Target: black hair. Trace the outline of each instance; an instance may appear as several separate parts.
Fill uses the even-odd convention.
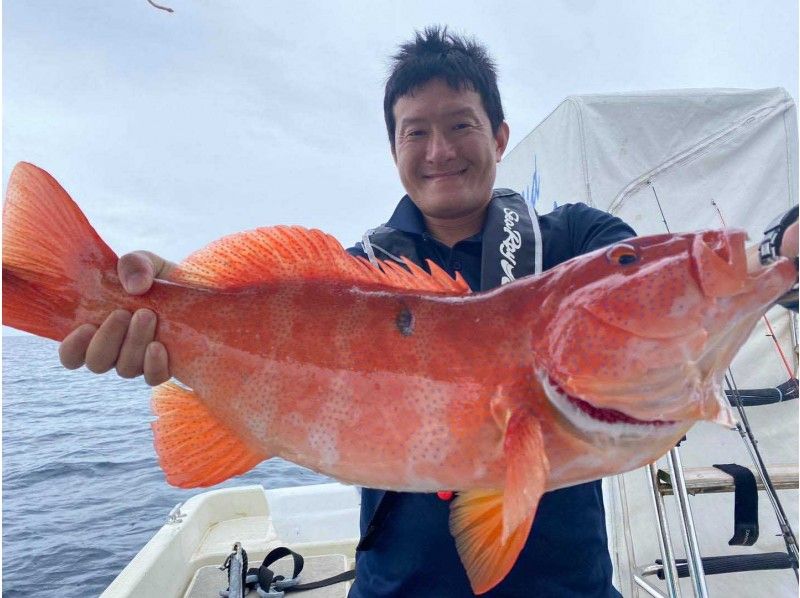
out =
[[[392,56],[393,64],[385,86],[384,105],[384,115],[392,151],[395,150],[395,132],[396,124],[393,109],[397,100],[434,79],[441,79],[454,90],[471,89],[479,94],[491,124],[493,135],[497,132],[504,119],[504,115],[497,83],[496,67],[485,48],[473,39],[468,39],[449,33],[446,26],[428,26],[422,32],[416,31],[415,39],[401,45],[398,53]]]

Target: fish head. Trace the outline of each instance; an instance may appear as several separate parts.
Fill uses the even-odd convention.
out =
[[[634,238],[571,260],[548,281],[549,320],[537,344],[537,375],[551,402],[570,422],[591,436],[615,439],[669,436],[701,419],[734,427],[734,417],[721,389],[723,375],[741,345],[769,306],[796,281],[796,269],[786,258],[748,273],[744,231],[732,230]]]

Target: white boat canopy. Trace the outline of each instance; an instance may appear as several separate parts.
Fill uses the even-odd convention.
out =
[[[569,96],[504,158],[499,167],[496,186],[519,190],[541,215],[565,203],[582,202],[621,217],[641,235],[730,227],[745,229],[755,244],[770,221],[798,202],[798,143],[796,106],[785,89],[758,90],[706,89]],[[647,470],[638,470],[603,481],[609,544],[615,572],[615,583],[625,596],[646,595],[634,582],[633,573],[661,556]],[[739,388],[764,388],[776,386],[797,375],[796,325],[790,312],[777,306],[759,323],[731,366]],[[785,550],[771,505],[764,495],[759,503],[759,519],[763,529],[756,546],[727,546],[734,519],[732,494],[697,497],[691,502],[701,555],[752,555]],[[767,465],[785,463],[796,473],[798,433],[797,400],[747,410]],[[706,472],[712,464],[733,462],[753,467],[739,433],[701,422],[692,429],[681,449],[684,466]],[[711,596],[796,596],[797,582],[789,571],[765,571],[706,577]],[[680,525],[675,500],[666,502],[671,537],[680,558]],[[798,498],[796,489],[779,491],[792,526],[797,530]],[[688,578],[679,581],[683,596],[694,594]],[[786,358],[781,358],[766,322],[770,324]]]
[[[798,203],[798,169],[797,115],[795,103],[782,87],[762,90],[704,89],[569,96],[501,160],[495,186],[516,189],[530,201],[541,215],[561,204],[582,202],[621,217],[641,235],[729,227],[745,229],[755,244],[773,218]],[[772,341],[759,326],[736,360],[760,364],[760,370],[733,366],[739,383],[749,387],[765,387],[780,384],[789,377]],[[768,315],[788,357],[794,354],[789,315],[778,307]]]

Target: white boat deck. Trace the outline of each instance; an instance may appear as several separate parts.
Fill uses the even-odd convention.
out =
[[[356,488],[339,484],[325,484],[312,486],[266,490],[257,485],[211,491],[193,497],[180,507],[103,593],[102,598],[152,598],[215,596],[227,587],[226,574],[218,568],[230,553],[235,542],[240,542],[248,554],[249,567],[257,567],[269,551],[279,546],[287,546],[305,557],[305,566],[300,577],[301,583],[316,581],[342,572],[353,566],[358,534],[359,493]],[[334,586],[303,592],[309,598],[329,598],[346,596],[350,584],[340,583]],[[281,574],[291,576],[291,559],[282,559],[271,568]]]

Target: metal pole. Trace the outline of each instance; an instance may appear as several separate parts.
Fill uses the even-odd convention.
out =
[[[663,498],[658,488],[656,463],[652,463],[647,466],[647,475],[658,525],[658,541],[662,559],[664,578],[669,598],[677,598],[681,597],[678,581],[677,571],[668,526]]]
[[[755,467],[756,471],[764,486],[765,491],[773,507],[788,553],[793,559],[793,571],[796,579],[800,579],[798,571],[798,547],[796,537],[791,527],[759,451],[757,447],[757,441],[752,433],[745,411],[740,398],[738,388],[733,377],[732,371],[729,367],[725,380],[729,389],[733,391],[736,401],[736,406],[743,423],[737,423],[736,427],[743,440],[749,455]]]
[[[745,440],[745,445],[755,467],[756,471],[764,486],[767,495],[772,504],[789,553],[793,558],[796,564],[798,561],[798,549],[793,532],[781,504],[776,499],[776,492],[766,471],[763,462],[758,454],[754,452],[750,442],[747,443],[746,434],[740,423],[736,425],[740,434]],[[796,578],[798,577],[798,568],[792,567]]]
[[[668,455],[674,493],[679,505],[679,512],[681,519],[683,538],[687,556],[687,561],[695,594],[699,598],[707,598],[708,594],[701,557],[684,478],[678,447],[671,449]]]
[[[655,598],[667,598],[660,591],[648,582],[638,575],[634,575],[634,579],[636,583],[639,587],[643,589],[651,596]]]

